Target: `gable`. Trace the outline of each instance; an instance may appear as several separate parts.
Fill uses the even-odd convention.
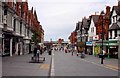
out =
[[[88,32],[89,36],[92,36],[96,35],[96,29],[93,18],[92,17],[91,22]],[[94,32],[90,32],[92,31],[92,28]]]

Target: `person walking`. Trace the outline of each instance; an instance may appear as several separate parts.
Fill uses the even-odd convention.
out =
[[[105,59],[106,52],[107,51],[103,50],[103,59]]]
[[[39,61],[40,48],[40,46],[39,45],[35,45],[34,51],[33,52],[33,56],[32,60],[35,59],[35,61]]]

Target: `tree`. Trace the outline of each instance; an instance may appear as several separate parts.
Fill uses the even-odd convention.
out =
[[[39,35],[39,33],[38,32],[34,32],[31,39],[32,39],[33,43],[34,41],[36,45],[39,41],[38,37]]]

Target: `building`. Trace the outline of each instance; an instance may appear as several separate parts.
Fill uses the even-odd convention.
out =
[[[90,24],[90,18],[83,17],[85,18],[82,19],[82,23],[83,23],[81,27],[82,33],[82,42],[83,42],[85,46],[84,45],[85,51],[86,54],[87,52],[87,47],[86,43],[88,40],[88,32]]]
[[[110,15],[110,7],[108,6],[106,6],[106,10],[105,14],[104,11],[102,11],[99,17],[96,28],[96,35],[97,33],[96,39],[97,37],[95,44],[94,50],[95,54],[98,54],[102,52],[102,48],[103,46],[103,50],[107,52],[108,52],[108,29],[110,21],[110,17],[109,19]]]
[[[109,52],[112,58],[113,57],[117,57],[118,59],[118,50],[119,44],[117,43],[119,43],[120,29],[120,2],[118,2],[118,6],[113,6],[112,9],[110,17],[111,21],[110,25],[109,26],[109,33],[108,31],[109,35]]]
[[[0,35],[2,32],[2,37],[1,36],[0,39],[2,38],[2,52],[2,56],[6,56],[6,55],[10,56],[15,55],[21,55],[29,53],[33,50],[34,47],[32,43],[32,37],[34,33],[35,32],[39,33],[38,35],[39,37],[37,38],[40,42],[42,37],[42,41],[44,41],[44,31],[41,26],[39,21],[38,21],[36,12],[35,10],[33,14],[33,8],[30,10],[28,10],[28,5],[27,0],[24,2],[21,1],[17,2],[13,0],[14,1],[8,2],[0,2],[0,10],[1,10],[0,14],[1,18],[0,23],[0,31],[1,29]],[[42,36],[41,34],[42,32]]]
[[[95,44],[96,40],[99,40],[95,37],[97,36],[96,28],[99,17],[99,15],[91,15],[90,18],[90,26],[88,32],[88,41],[86,45],[89,47],[87,47],[90,54],[95,54],[94,49]]]
[[[3,39],[2,35],[3,23],[3,11],[2,6],[2,2],[0,0],[0,55],[2,55],[2,37]]]
[[[76,45],[77,43],[77,38],[76,37],[77,35],[76,31],[73,31],[69,37],[69,38],[71,45]]]

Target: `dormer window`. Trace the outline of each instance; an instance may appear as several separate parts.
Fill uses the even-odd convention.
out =
[[[113,23],[116,23],[117,19],[117,16],[113,16]]]
[[[115,37],[117,37],[117,30],[115,30]]]

